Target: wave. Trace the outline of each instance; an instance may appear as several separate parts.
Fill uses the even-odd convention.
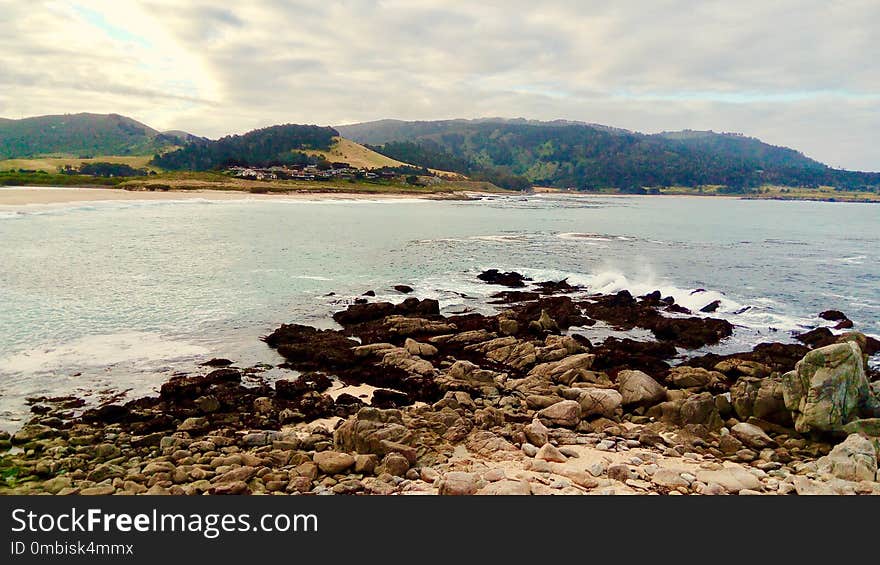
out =
[[[124,332],[122,333],[87,336],[57,345],[43,345],[14,353],[0,359],[0,372],[17,373],[46,373],[125,364],[175,360],[195,357],[206,354],[208,350],[203,347],[187,342],[170,339],[155,333],[145,332]]]

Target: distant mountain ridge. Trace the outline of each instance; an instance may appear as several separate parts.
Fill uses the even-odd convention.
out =
[[[56,155],[90,156],[97,155],[149,155],[192,140],[195,136],[182,132],[160,132],[136,120],[116,114],[100,114],[81,113],[72,114],[41,116],[18,119],[0,119],[0,159]]]
[[[865,173],[833,169],[792,149],[766,144],[757,139],[736,134],[690,131],[645,134],[593,124],[560,120],[549,122],[490,118],[473,120],[414,121],[384,120],[336,127],[341,134],[390,157],[422,166],[447,169],[497,180],[512,188],[533,184],[565,188],[588,189],[613,188],[636,192],[652,187],[719,185],[733,191],[745,191],[764,185],[816,187],[825,185],[843,189],[875,189],[880,186],[880,173]]]

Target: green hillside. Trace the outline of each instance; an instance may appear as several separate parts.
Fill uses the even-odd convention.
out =
[[[451,170],[474,176],[482,176],[508,187],[524,184],[583,189],[615,188],[625,191],[639,192],[647,188],[676,186],[691,187],[719,185],[731,192],[741,192],[765,185],[809,187],[830,186],[846,190],[871,190],[880,187],[880,174],[835,170],[790,148],[773,146],[742,135],[687,131],[649,135],[585,123],[489,119],[485,120],[453,120],[430,122],[407,122],[388,120],[337,127],[341,134],[358,142],[372,144],[371,148],[390,157],[421,166]]]
[[[181,143],[181,133],[164,134],[135,120],[115,114],[94,114],[83,113],[33,117],[16,120],[0,119],[0,159],[23,158],[52,155],[64,155],[78,157],[85,157],[97,155],[150,155]]]

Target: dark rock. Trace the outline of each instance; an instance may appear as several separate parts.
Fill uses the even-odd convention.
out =
[[[524,281],[532,280],[516,272],[501,272],[497,269],[489,269],[476,276],[477,278],[489,284],[493,284],[515,288],[526,286]]]
[[[323,373],[311,372],[299,376],[295,381],[283,380],[279,380],[275,382],[275,389],[278,397],[284,399],[295,399],[307,392],[322,392],[332,386],[332,380]]]
[[[160,398],[168,400],[194,399],[207,393],[210,388],[217,385],[232,384],[241,384],[241,372],[234,369],[218,369],[204,376],[186,377],[176,377],[163,384],[160,390]]]
[[[545,281],[536,283],[535,285],[542,294],[551,294],[570,293],[583,290],[583,287],[575,285],[571,285],[565,278],[559,281]]]
[[[233,361],[223,358],[212,358],[212,359],[201,364],[201,366],[216,367],[226,367],[233,364]]]
[[[369,290],[362,294],[364,295],[361,296],[375,297],[376,295],[375,291],[371,290]]]
[[[820,313],[819,316],[820,318],[831,321],[841,321],[849,319],[843,312],[836,310],[827,310]]]
[[[284,324],[264,339],[270,346],[276,348],[279,354],[286,358],[290,367],[299,370],[336,370],[351,367],[356,361],[351,348],[360,344],[346,337],[340,332],[333,330],[318,330],[312,327],[295,324]]]
[[[720,300],[715,300],[700,309],[700,311],[706,313],[710,313],[714,312],[719,308],[721,303]]]
[[[795,339],[813,348],[820,347],[827,342],[833,341],[834,335],[828,327],[821,327],[813,330],[796,335]]]
[[[406,294],[413,292],[413,288],[407,285],[396,285],[392,288],[397,291],[401,293]]]
[[[414,401],[407,395],[399,392],[385,389],[376,389],[373,393],[371,405],[378,408],[396,408],[413,404]]]

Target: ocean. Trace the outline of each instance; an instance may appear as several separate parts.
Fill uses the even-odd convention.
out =
[[[862,204],[747,200],[701,197],[607,197],[536,195],[487,197],[477,201],[381,200],[188,200],[101,202],[0,208],[0,429],[16,429],[27,417],[26,397],[77,395],[91,403],[150,394],[172,375],[197,370],[197,364],[213,357],[228,357],[241,366],[282,361],[258,339],[286,321],[333,327],[330,315],[366,291],[375,290],[377,300],[402,300],[391,285],[410,284],[418,297],[437,298],[447,312],[492,310],[487,296],[504,288],[482,284],[475,276],[484,269],[516,270],[537,280],[564,279],[604,293],[627,289],[637,296],[657,289],[693,310],[720,299],[718,315],[736,324],[735,336],[710,350],[726,352],[744,350],[761,341],[791,341],[792,333],[827,324],[816,315],[829,308],[844,310],[861,332],[880,335],[880,206]],[[595,342],[614,331],[600,326],[578,330]],[[266,374],[283,377],[282,368]]]

